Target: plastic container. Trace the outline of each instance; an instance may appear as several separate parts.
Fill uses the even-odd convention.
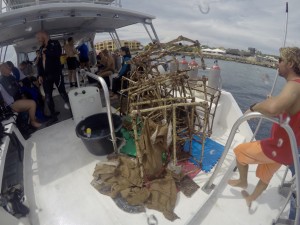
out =
[[[101,114],[96,114],[88,117],[80,122],[76,127],[76,134],[83,142],[89,152],[95,155],[106,155],[111,153],[114,151],[112,142],[111,137],[107,113],[99,113]],[[122,127],[122,120],[120,116],[113,114],[112,116],[116,137],[122,137],[120,130]],[[86,133],[87,128],[91,129],[91,134]],[[117,146],[121,143],[120,139],[117,139]]]

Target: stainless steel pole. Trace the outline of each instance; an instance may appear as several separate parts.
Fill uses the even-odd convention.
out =
[[[115,134],[114,123],[113,123],[111,107],[109,93],[108,88],[104,79],[103,78],[92,73],[88,72],[83,69],[80,70],[80,75],[84,76],[85,75],[86,75],[98,81],[101,85],[103,89],[106,105],[107,114],[108,118],[111,136],[111,140],[113,143],[114,152],[119,155],[119,151],[117,147],[117,143]],[[80,87],[79,78],[78,79],[79,74],[77,73],[76,75],[77,79],[78,87]]]
[[[288,21],[288,2],[286,2],[286,15],[285,32],[283,44],[283,48],[284,46],[285,48],[287,35]],[[269,95],[272,96],[279,76],[279,74],[278,70],[277,70],[274,82],[273,83],[271,90]],[[257,126],[255,131],[252,136],[251,141],[253,141],[257,134],[262,122],[262,119],[260,119]]]

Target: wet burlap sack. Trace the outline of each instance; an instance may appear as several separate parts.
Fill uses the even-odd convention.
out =
[[[108,195],[114,198],[119,192],[133,186],[142,187],[143,182],[140,176],[140,172],[137,164],[136,159],[125,156],[119,156],[118,158],[111,161],[99,163],[96,165],[95,170],[93,175],[95,179],[92,184],[100,193]]]
[[[162,153],[167,151],[167,144],[168,126],[167,124],[163,125],[159,125],[155,123],[150,119],[146,118],[144,124],[141,134],[139,142],[139,146],[142,156],[142,161],[144,169],[146,176],[152,177],[158,174],[163,170]]]
[[[93,175],[95,179],[93,180],[92,185],[101,193],[110,196],[115,199],[120,196],[127,201],[129,205],[135,206],[144,205],[149,208],[157,210],[162,212],[166,218],[172,221],[178,218],[176,214],[173,212],[176,203],[177,193],[175,182],[170,173],[167,173],[166,177],[149,181],[151,182],[144,183],[140,175],[140,168],[135,158],[131,158],[127,156],[119,156],[116,158],[104,163],[97,164]],[[149,119],[146,119],[144,124],[139,143],[142,155],[143,155],[143,166],[146,177],[154,177],[163,170],[162,153],[167,150],[167,137],[170,130],[167,124],[163,125],[158,125]]]
[[[176,185],[174,180],[170,174],[166,174],[168,175],[164,178],[151,181],[150,188],[149,186],[150,197],[146,203],[146,205],[148,208],[157,210],[162,212],[166,218],[172,221],[173,221],[179,217],[173,212],[175,207],[177,196],[177,192]]]
[[[148,189],[144,187],[142,188],[137,187],[133,187],[131,188],[126,189],[122,191],[121,190],[121,195],[128,203],[129,204],[134,206],[137,205],[144,205],[144,204],[150,196],[150,193]]]

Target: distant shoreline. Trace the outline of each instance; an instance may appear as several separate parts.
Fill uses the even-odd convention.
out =
[[[230,61],[244,64],[248,64],[253,65],[260,66],[268,68],[276,69],[276,67],[275,63],[271,64],[272,63],[263,62],[251,61],[246,58],[240,57],[233,57],[228,55],[210,54],[203,54],[204,56],[204,58],[211,59],[215,59],[219,60]],[[194,53],[188,52],[184,52],[183,55],[192,56],[194,55]]]

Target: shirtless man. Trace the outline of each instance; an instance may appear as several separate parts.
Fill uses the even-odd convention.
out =
[[[110,81],[109,76],[113,74],[115,70],[115,64],[114,59],[109,53],[107,49],[104,49],[100,54],[101,58],[100,63],[104,65],[104,69],[103,67],[98,74],[99,76],[103,77],[106,82],[109,90],[110,88]]]
[[[236,156],[237,165],[239,172],[240,178],[236,180],[228,180],[229,185],[246,189],[248,185],[247,179],[248,167],[249,164],[258,164],[256,176],[260,179],[252,194],[250,194],[243,189],[242,194],[249,208],[252,202],[258,198],[267,187],[274,173],[283,165],[289,165],[293,164],[293,160],[289,138],[285,130],[275,123],[272,128],[272,133],[270,138],[259,141],[241,144],[234,149]],[[278,69],[279,75],[286,79],[287,82],[278,96],[271,97],[264,101],[253,105],[250,108],[246,113],[250,111],[254,112],[259,112],[268,116],[277,116],[281,115],[283,119],[290,117],[290,121],[289,124],[294,131],[298,147],[300,146],[300,49],[295,47],[293,48],[280,48],[280,56],[278,64]]]
[[[67,43],[64,47],[64,48],[67,58],[68,73],[69,77],[70,87],[77,86],[76,81],[76,75],[77,61],[77,57],[76,57],[78,53],[74,45],[74,41],[72,37],[69,37],[67,41]]]

